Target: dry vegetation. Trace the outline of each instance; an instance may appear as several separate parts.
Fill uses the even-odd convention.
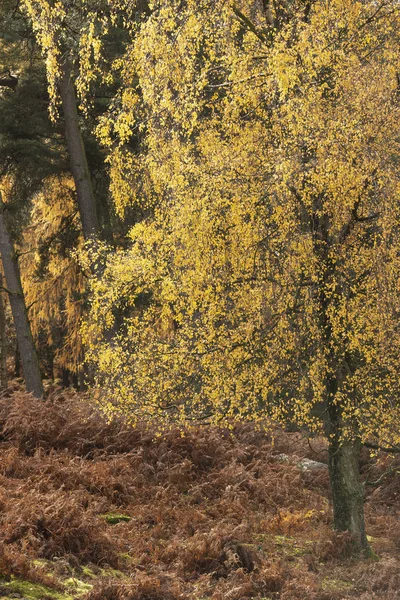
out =
[[[233,433],[206,428],[180,434],[177,430],[156,438],[144,430],[127,428],[121,423],[105,424],[82,395],[54,390],[45,404],[22,393],[16,384],[0,399],[0,597],[31,598],[15,586],[11,596],[9,583],[19,579],[43,585],[47,591],[32,598],[83,598],[87,600],[171,600],[186,599],[239,600],[249,598],[291,600],[342,600],[359,597],[363,600],[396,600],[400,586],[400,536],[398,495],[400,491],[395,459],[364,457],[363,472],[368,479],[366,512],[368,532],[380,560],[356,562],[349,557],[349,539],[331,532],[328,481],[326,468],[303,472],[295,465],[299,456],[325,461],[324,441],[312,440],[312,449],[301,435],[278,432],[274,439],[248,425],[238,426]],[[72,591],[65,586],[71,577],[93,584]],[[289,461],[281,461],[281,453],[288,454]],[[119,520],[119,514],[131,519]]]

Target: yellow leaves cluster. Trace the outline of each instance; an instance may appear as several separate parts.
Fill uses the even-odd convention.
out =
[[[132,10],[132,3],[123,1],[104,0],[104,5],[100,7],[99,2],[91,0],[79,1],[75,3],[64,0],[22,0],[22,6],[31,22],[38,42],[45,58],[50,100],[49,110],[51,119],[55,121],[58,116],[58,106],[59,102],[58,83],[64,64],[68,63],[76,69],[76,87],[82,106],[83,111],[87,113],[90,93],[93,83],[100,79],[109,84],[113,82],[113,70],[104,72],[103,49],[103,41],[109,32],[111,25],[115,25],[121,10],[125,11],[125,21],[127,26],[131,22]]]
[[[20,266],[23,287],[33,333],[37,341],[44,338],[54,354],[55,367],[66,368],[76,373],[82,361],[83,353],[80,331],[83,298],[85,290],[85,280],[76,258],[70,253],[60,252],[55,242],[63,233],[66,223],[71,227],[75,226],[79,230],[79,219],[74,203],[74,183],[67,178],[55,178],[47,179],[45,190],[39,193],[33,200],[30,226],[25,228],[20,250]],[[77,253],[81,248],[83,242],[80,238],[76,248]]]
[[[102,61],[102,54],[103,48],[102,39],[109,31],[109,21],[107,17],[103,16],[98,17],[96,11],[89,11],[80,33],[78,56],[79,56],[79,75],[76,80],[76,84],[78,95],[84,102],[82,108],[87,111],[86,101],[92,85],[97,79],[103,76]],[[112,84],[112,79],[110,74],[106,74],[103,78]]]
[[[57,101],[58,97],[57,86],[57,82],[61,73],[60,66],[62,51],[59,42],[59,38],[61,34],[62,24],[66,16],[65,8],[62,1],[50,2],[47,0],[23,0],[22,5],[25,9],[28,16],[32,21],[33,28],[46,59],[46,69],[48,74],[50,103],[50,116],[54,121],[57,116]]]
[[[135,32],[118,68],[123,82],[109,112],[102,119],[97,131],[108,152],[113,198],[119,215],[132,203],[143,209],[143,220],[132,230],[129,250],[109,252],[103,281],[93,282],[92,313],[84,331],[104,390],[105,411],[128,414],[132,420],[163,417],[166,421],[195,418],[229,422],[230,418],[286,418],[313,430],[323,427],[329,407],[340,406],[344,435],[354,434],[395,441],[395,420],[399,417],[397,373],[400,355],[398,319],[400,304],[399,224],[398,125],[400,116],[395,74],[399,72],[399,16],[395,3],[388,2],[376,18],[374,2],[314,2],[307,20],[300,4],[280,27],[272,31],[262,10],[249,0],[237,4],[255,27],[244,26],[226,1],[153,2],[153,13]]]

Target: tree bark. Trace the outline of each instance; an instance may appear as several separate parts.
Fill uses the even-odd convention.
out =
[[[27,391],[32,393],[36,398],[42,398],[44,394],[39,364],[34,344],[22,288],[18,264],[10,237],[8,232],[4,213],[5,208],[0,194],[0,250],[6,282],[7,290],[9,297],[21,360],[24,377]]]
[[[71,68],[67,62],[63,67],[62,75],[59,81],[59,88],[61,97],[65,123],[65,132],[70,161],[70,165],[75,185],[77,195],[78,207],[82,224],[83,234],[86,241],[100,237],[100,228],[97,211],[95,198],[84,144],[79,123],[79,118],[77,108],[77,101],[73,83],[71,79]]]
[[[364,512],[364,490],[360,480],[359,465],[359,457],[362,443],[358,440],[339,441],[336,435],[330,442],[329,449],[329,470],[332,494],[334,529],[341,531],[350,531],[355,549],[368,555],[370,551],[365,529]]]
[[[3,295],[3,291],[1,289],[0,294],[0,388],[7,388],[7,351],[8,343],[7,345],[6,326],[6,319],[5,304]],[[3,278],[0,274],[0,286],[3,287]]]
[[[70,373],[68,369],[64,367],[62,369],[62,374],[61,378],[62,382],[62,387],[64,388],[68,388],[70,384]]]
[[[329,442],[329,458],[328,463],[333,511],[333,521],[334,529],[340,531],[348,531],[351,535],[355,553],[362,553],[369,557],[372,553],[366,536],[364,514],[364,489],[360,477],[360,465],[359,461],[361,449],[361,442],[357,438],[349,440],[345,439],[343,432],[343,418],[340,407],[335,401],[338,388],[338,372],[329,376],[326,385],[326,411],[327,417],[325,423],[326,434]]]
[[[14,375],[17,379],[21,377],[21,363],[20,354],[18,346],[18,342],[16,340],[15,355],[15,362]]]

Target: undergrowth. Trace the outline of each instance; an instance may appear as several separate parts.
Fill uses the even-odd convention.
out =
[[[400,487],[393,458],[364,456],[363,471],[367,480],[366,527],[380,562],[353,560],[348,536],[332,532],[327,468],[302,472],[296,464],[303,456],[326,463],[326,446],[321,438],[309,444],[302,434],[277,431],[269,435],[248,424],[235,427],[234,432],[203,427],[184,432],[171,431],[157,437],[145,429],[125,427],[122,422],[105,423],[85,395],[55,389],[44,403],[25,394],[15,385],[0,398],[0,576],[0,596],[6,597],[8,582],[23,580],[46,586],[50,598],[60,598],[63,592],[71,594],[67,582],[76,578],[86,583],[74,593],[85,600],[240,600],[248,598],[278,600],[345,600],[356,597],[365,600],[396,600],[400,588],[398,498]]]

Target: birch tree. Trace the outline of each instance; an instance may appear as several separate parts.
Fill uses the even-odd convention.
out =
[[[398,136],[399,10],[397,2],[351,2],[347,0],[277,3],[275,7],[244,0],[236,5],[211,0],[152,3],[153,12],[127,50],[121,72],[126,86],[98,127],[99,136],[109,150],[114,201],[118,211],[131,203],[154,208],[131,232],[131,249],[110,256],[102,281],[93,282],[92,312],[84,331],[99,377],[99,395],[107,415],[124,414],[133,421],[160,418],[170,422],[200,419],[229,424],[232,419],[291,422],[312,432],[323,431],[328,439],[335,528],[352,532],[356,549],[369,553],[363,514],[363,490],[359,478],[358,455],[363,441],[388,446],[398,444],[399,390],[399,216]],[[128,147],[132,135],[141,135],[143,152],[138,158]],[[107,336],[121,307],[120,332],[111,345]]]

